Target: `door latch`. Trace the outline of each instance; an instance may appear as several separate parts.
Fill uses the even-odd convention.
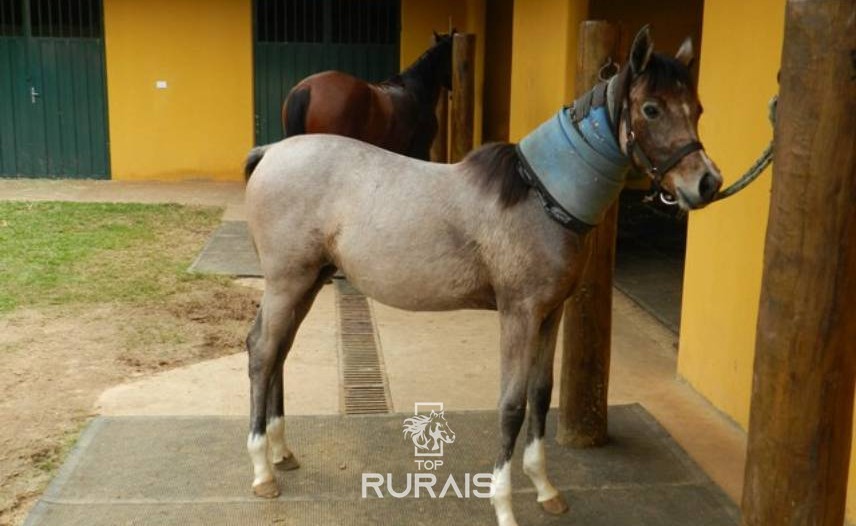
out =
[[[31,86],[30,90],[31,102],[32,104],[36,104],[37,98],[41,96],[42,95],[38,92],[34,86]]]

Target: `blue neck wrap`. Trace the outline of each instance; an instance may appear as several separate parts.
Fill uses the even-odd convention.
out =
[[[602,220],[608,207],[615,201],[624,184],[630,164],[629,159],[623,154],[613,133],[608,112],[608,105],[592,107],[587,116],[575,123],[572,119],[572,108],[564,108],[520,141],[518,148],[522,163],[524,175],[537,190],[549,214],[562,224],[579,232],[586,231]]]

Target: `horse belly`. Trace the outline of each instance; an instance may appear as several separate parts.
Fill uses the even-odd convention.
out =
[[[416,311],[441,311],[468,308],[493,309],[495,305],[494,294],[482,265],[475,256],[447,239],[431,239],[423,238],[420,232],[408,232],[404,229],[393,235],[366,236],[364,232],[343,231],[331,256],[350,282],[364,294],[384,304],[401,309]]]

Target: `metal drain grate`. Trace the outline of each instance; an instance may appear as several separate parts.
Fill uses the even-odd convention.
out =
[[[391,408],[391,400],[379,345],[371,312],[366,297],[354,288],[344,279],[334,279],[337,295],[337,308],[340,336],[339,357],[342,406],[345,414],[366,414],[389,413]]]

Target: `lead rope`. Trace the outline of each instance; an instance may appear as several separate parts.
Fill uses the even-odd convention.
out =
[[[747,186],[756,179],[769,165],[772,161],[773,156],[774,136],[761,155],[739,179],[727,188],[717,193],[713,200],[716,201],[723,199],[735,194]],[[768,117],[772,126],[775,126],[777,102],[777,95],[772,97],[768,104],[769,112]]]

